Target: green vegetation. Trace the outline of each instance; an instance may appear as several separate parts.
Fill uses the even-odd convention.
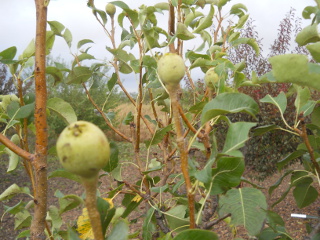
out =
[[[1,119],[3,129],[0,135],[1,153],[8,155],[8,174],[14,174],[22,166],[31,183],[12,183],[0,196],[0,201],[6,201],[20,193],[30,200],[5,209],[14,216],[17,238],[44,239],[136,239],[195,239],[210,240],[219,238],[219,233],[213,232],[213,226],[224,220],[234,229],[242,225],[248,238],[265,239],[293,239],[285,228],[285,221],[273,209],[291,190],[299,209],[314,204],[318,199],[320,144],[320,109],[318,97],[320,88],[319,44],[320,2],[305,8],[303,15],[312,24],[294,33],[298,47],[287,53],[292,30],[292,10],[280,26],[280,34],[272,47],[271,55],[266,58],[261,55],[261,46],[248,15],[246,6],[242,4],[227,5],[227,1],[206,0],[168,1],[149,6],[143,5],[138,9],[131,9],[124,1],[115,1],[100,10],[89,0],[87,5],[108,39],[106,50],[112,55],[110,61],[100,61],[90,54],[91,39],[80,40],[76,46],[77,50],[72,52],[72,32],[58,21],[46,21],[47,1],[36,0],[37,16],[37,35],[19,57],[15,46],[0,51],[0,62],[7,67],[0,79],[3,84],[11,80],[16,86],[16,94],[5,92],[1,95]],[[89,167],[97,160],[106,160],[97,151],[109,152],[109,147],[89,146],[96,140],[96,133],[87,137],[81,150],[64,152],[63,160],[67,155],[74,161],[81,160],[78,167],[64,163],[65,169],[52,168],[52,161],[57,160],[54,144],[58,136],[67,125],[72,126],[76,138],[86,132],[74,123],[80,120],[91,122],[100,127],[110,138],[110,159],[105,166]],[[258,186],[243,178],[245,170],[254,169],[261,172],[257,177],[262,179],[276,170],[284,170],[287,165],[297,160],[301,160],[301,169],[284,171],[282,178],[268,189],[271,196],[286,177],[290,177],[290,184],[286,192],[268,207],[267,198]],[[65,194],[57,190],[58,204],[47,206],[48,177],[57,177],[83,183],[86,195]],[[72,53],[74,60],[70,65],[46,59],[59,36],[64,40]],[[138,81],[137,94],[130,94],[122,82],[122,74],[133,74]],[[62,218],[65,213],[79,207],[83,210],[77,218],[77,228],[68,227]],[[134,219],[141,222],[138,232],[129,232],[135,221],[128,222],[128,217],[144,202],[146,212]],[[110,182],[102,196],[97,186],[99,178],[107,177]],[[168,26],[165,30],[158,26],[158,13],[168,16]],[[187,51],[183,48],[185,41],[196,41],[197,48]],[[320,235],[318,226],[310,231],[310,239],[317,239]],[[202,72],[203,78],[194,81],[191,72],[196,69]],[[182,89],[179,82],[183,76],[187,87]],[[61,147],[58,141],[57,151],[61,158]],[[34,79],[34,87],[25,88]],[[13,76],[10,80],[6,76],[6,70]],[[123,107],[122,103],[132,106],[129,110]],[[30,71],[30,65],[35,62],[34,71]],[[243,182],[249,183],[250,187],[242,187]],[[235,230],[233,238],[240,239]],[[207,77],[214,71],[213,80]],[[180,71],[172,72],[171,66]],[[174,56],[177,60],[165,59]],[[69,147],[70,141],[62,145]],[[122,174],[129,169],[130,174]],[[132,54],[132,48],[138,53]]]

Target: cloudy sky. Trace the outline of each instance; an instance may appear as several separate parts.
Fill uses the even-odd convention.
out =
[[[48,20],[53,20],[61,22],[72,32],[74,41],[72,51],[75,51],[75,47],[78,41],[82,39],[92,39],[95,43],[91,53],[97,57],[103,59],[107,57],[105,47],[108,43],[108,39],[99,25],[93,16],[90,9],[86,6],[87,0],[51,0],[48,12]],[[35,11],[34,0],[0,0],[0,51],[12,46],[17,46],[18,50],[19,55],[34,37],[35,29]],[[246,5],[251,18],[255,20],[255,24],[259,33],[259,37],[263,39],[264,48],[267,49],[276,37],[279,24],[291,7],[295,9],[297,16],[301,17],[302,10],[309,5],[315,5],[314,0],[232,0],[229,5],[241,2]],[[63,40],[57,37],[52,54],[55,56],[60,56],[67,59],[71,57],[70,52]],[[138,8],[141,4],[152,5],[159,2],[163,2],[166,0],[122,0],[133,8]],[[96,6],[101,9],[107,4],[108,0],[95,0]],[[303,27],[311,22],[309,21],[303,21]],[[165,18],[163,23],[166,24]]]

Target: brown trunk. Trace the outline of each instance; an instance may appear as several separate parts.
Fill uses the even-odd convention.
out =
[[[36,93],[35,112],[34,116],[35,118],[36,135],[35,156],[32,162],[35,175],[35,194],[34,198],[35,206],[35,210],[31,228],[31,239],[35,240],[46,239],[44,231],[45,227],[45,220],[47,208],[47,146],[48,140],[47,131],[46,108],[47,95],[45,71],[46,67],[46,35],[47,13],[47,7],[46,5],[47,1],[43,0],[35,0],[36,10],[36,24],[35,55],[35,95]]]

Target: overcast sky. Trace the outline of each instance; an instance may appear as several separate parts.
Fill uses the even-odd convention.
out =
[[[105,49],[108,39],[99,25],[93,16],[90,9],[86,6],[87,0],[51,0],[48,12],[48,21],[56,20],[60,22],[70,29],[73,36],[73,46],[75,47],[78,41],[82,39],[92,39],[95,43],[92,49],[92,54],[99,58],[105,58],[107,53]],[[35,34],[35,11],[34,0],[0,0],[0,51],[12,46],[17,46],[19,55],[23,51]],[[309,5],[315,5],[314,0],[233,0],[228,4],[242,3],[246,5],[251,18],[255,20],[255,24],[259,33],[259,37],[263,39],[264,48],[267,49],[276,37],[279,24],[291,7],[296,8],[296,15],[300,17],[303,9]],[[56,38],[55,46],[52,53],[55,56],[61,56],[65,58],[71,57],[68,48],[62,39]],[[159,2],[165,2],[165,0],[122,0],[132,8],[136,8],[143,4],[148,5],[152,5]],[[110,1],[99,0],[95,0],[95,3],[98,8],[104,9],[104,6]],[[303,26],[310,23],[310,21],[303,21]]]

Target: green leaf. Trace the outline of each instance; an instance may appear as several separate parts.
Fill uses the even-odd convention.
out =
[[[145,141],[145,143],[148,149],[151,145],[154,145],[160,143],[164,138],[167,133],[173,129],[173,125],[171,124],[169,125],[164,128],[157,130],[155,134],[154,135],[151,140]]]
[[[259,45],[257,43],[255,39],[249,38],[240,38],[238,39],[237,39],[231,42],[231,45],[234,47],[236,47],[240,45],[241,44],[247,44],[252,47],[254,51],[255,51],[257,56],[259,55],[260,51]]]
[[[310,72],[309,69],[308,59],[307,56],[299,54],[286,54],[284,55],[280,55],[269,58],[269,60],[272,66],[272,73],[277,82],[288,83],[294,83],[303,86],[311,87],[319,91],[320,91],[320,74]]]
[[[240,148],[244,146],[245,142],[249,139],[248,134],[251,128],[257,125],[255,124],[257,123],[243,122],[235,122],[237,123],[232,123],[229,127],[227,134],[226,139],[222,153],[229,155],[231,155],[232,151],[238,150]]]
[[[110,92],[112,89],[113,89],[117,82],[117,74],[115,73],[114,72],[109,80],[108,79],[107,86]]]
[[[49,55],[50,54],[54,44],[55,38],[55,34],[51,31],[47,31],[46,36],[46,55]]]
[[[81,239],[80,239],[77,233],[73,229],[69,227],[67,231],[68,233],[68,240],[83,240]]]
[[[74,67],[72,71],[69,74],[66,81],[67,84],[73,84],[71,83],[79,84],[85,82],[92,77],[93,74],[89,67],[79,66],[75,67]]]
[[[14,171],[17,167],[20,159],[19,155],[18,155],[12,151],[8,148],[5,148],[4,150],[9,156],[9,165],[7,171],[7,173]],[[19,135],[15,134],[11,137],[11,140],[14,144],[19,145],[20,141]]]
[[[230,14],[239,15],[237,16],[242,17],[244,15],[244,11],[248,12],[246,11],[248,11],[246,6],[244,4],[240,3],[239,3],[237,4],[236,4],[231,7]]]
[[[105,235],[107,228],[111,220],[111,215],[113,215],[115,214],[115,209],[109,209],[111,208],[110,204],[107,200],[100,197],[98,197],[97,200],[97,207],[98,211],[100,214],[101,223],[102,225],[103,235]],[[110,212],[111,214],[110,216],[109,214]]]
[[[217,7],[218,5],[219,10],[221,10],[223,6],[224,6],[230,1],[232,0],[218,0]]]
[[[272,227],[274,229],[276,229],[277,226],[280,226],[285,227],[285,223],[282,218],[279,214],[270,210],[265,210],[265,211],[267,215],[268,225]]]
[[[221,196],[219,203],[220,207],[219,215],[223,216],[231,212],[231,220],[230,224],[236,225],[243,225],[248,231],[249,235],[253,236],[258,235],[264,223],[266,217],[266,213],[261,209],[267,209],[266,199],[263,193],[259,190],[252,188],[240,188],[238,189],[232,189],[227,192],[226,195]]]
[[[277,167],[280,172],[287,164],[288,164],[293,160],[302,156],[306,153],[305,152],[304,150],[297,150],[293,152],[288,155],[277,163]]]
[[[21,193],[30,194],[29,191],[30,190],[26,187],[20,187],[16,184],[13,184],[7,188],[3,193],[1,193],[0,197],[0,201],[6,200],[10,199],[17,194]]]
[[[196,18],[204,16],[205,15],[201,12],[195,11],[191,11],[186,15],[184,23],[186,26],[190,26],[191,24]]]
[[[91,60],[96,58],[92,55],[87,53],[83,53],[78,56],[76,58],[72,64],[72,68],[73,67],[79,63],[80,62],[84,60]]]
[[[213,232],[208,230],[196,229],[190,229],[180,232],[176,237],[175,236],[173,240],[217,240],[219,239],[217,235]]]
[[[179,232],[188,228],[189,228],[189,218],[187,218],[185,217],[187,212],[187,206],[183,205],[177,205],[166,212],[164,213],[170,229],[172,229],[176,231],[174,232]]]
[[[109,172],[113,171],[118,165],[119,161],[118,157],[119,153],[119,151],[118,147],[116,143],[112,141],[111,143],[110,141],[110,159],[107,164],[103,169],[104,171]]]
[[[81,181],[80,177],[70,172],[63,169],[59,169],[49,173],[48,175],[48,179],[56,177],[60,177],[69,179],[79,183],[81,183]]]
[[[195,33],[199,33],[203,30],[207,28],[212,26],[213,20],[212,21],[214,14],[214,7],[211,5],[209,13],[205,18],[201,19],[199,25],[193,32]]]
[[[320,127],[320,106],[319,106],[315,108],[311,115],[311,120],[312,124],[316,125],[316,126]]]
[[[77,121],[77,117],[72,107],[69,103],[64,101],[63,99],[57,98],[52,98],[48,100],[47,104],[47,108],[55,112],[56,113],[68,124],[72,123]]]
[[[48,213],[51,220],[53,229],[55,229],[59,230],[59,229],[61,226],[63,222],[62,223],[62,219],[60,215],[59,210],[56,206],[49,206]]]
[[[297,185],[293,191],[293,195],[299,208],[303,208],[307,206],[308,206],[314,202],[315,202],[318,197],[318,191],[309,183],[305,183],[303,184],[299,184],[298,187]]]
[[[307,45],[306,47],[310,53],[312,57],[315,61],[319,63],[320,61],[320,42],[318,42],[316,43]]]
[[[0,52],[0,62],[4,64],[9,64],[14,63],[13,59],[15,56],[17,52],[17,48],[14,46],[12,47],[10,47]]]
[[[111,231],[111,232],[108,237],[107,240],[127,240],[128,238],[129,233],[129,229],[127,221],[123,219],[121,219],[115,224]]]
[[[73,209],[78,207],[80,205],[84,204],[84,203],[83,199],[78,196],[73,194],[68,194],[70,195],[66,195],[60,198],[59,199],[59,204],[60,208],[59,210],[59,214],[62,214]]]
[[[21,107],[20,108],[20,104],[17,102],[12,101],[8,106],[7,109],[7,113],[9,117],[9,118],[20,119],[27,118],[33,114],[35,105],[34,103],[28,104]]]
[[[309,43],[319,42],[320,38],[317,27],[318,26],[315,22],[315,24],[310,25],[304,28],[297,34],[296,39],[295,39],[299,46],[303,46]]]
[[[127,14],[126,14],[131,20],[133,24],[134,28],[136,28],[139,24],[138,13],[135,11],[130,9],[130,7],[122,1],[112,1],[111,3],[123,9]]]
[[[27,237],[30,237],[30,228],[29,230],[25,230],[21,232],[18,234],[17,239],[21,238],[28,239],[30,239]]]
[[[142,201],[143,199],[138,195],[125,194],[124,198],[122,202],[122,205],[126,207],[125,211],[123,212],[121,216],[122,218],[126,218],[131,212],[137,208]]]
[[[222,93],[212,100],[205,105],[202,112],[201,117],[201,123],[203,124],[215,117],[221,115],[225,115],[229,113],[233,113],[244,112],[249,114],[254,117],[259,111],[259,107],[255,100],[249,96],[245,94],[241,93]]]
[[[279,226],[278,225],[275,229],[271,228],[267,228],[263,229],[259,235],[259,240],[269,240],[273,239],[286,240],[293,240],[287,232],[286,233],[285,227]],[[282,238],[279,238],[280,237]]]
[[[289,170],[284,173],[286,174],[284,174],[278,179],[276,183],[275,183],[270,187],[268,192],[270,196],[271,194],[272,196],[273,191],[278,187],[279,187],[282,182],[286,176],[287,176],[293,172],[293,170]]]
[[[185,24],[184,24],[180,22],[177,23],[177,28],[176,32],[177,38],[178,38],[182,40],[189,40],[195,38],[195,37],[188,29]]]
[[[63,77],[62,73],[60,69],[56,67],[55,67],[50,66],[46,67],[46,74],[50,74],[54,79],[54,84],[55,84],[62,81]]]
[[[57,21],[47,21],[51,29],[54,33],[55,34],[59,36],[62,36],[62,32],[65,28],[65,26],[61,23]]]
[[[69,29],[67,28],[64,33],[63,35],[63,39],[64,38],[66,42],[70,49],[71,47],[72,39],[72,35]]]
[[[15,217],[14,230],[18,230],[25,227],[30,227],[32,218],[31,214],[25,209],[15,215]]]
[[[279,109],[279,110],[282,117],[286,109],[287,105],[287,100],[286,96],[284,92],[281,92],[277,97],[273,97],[270,95],[269,94],[267,95],[262,99],[260,99],[260,102],[266,103],[270,103],[274,105]]]
[[[244,171],[245,166],[243,158],[237,157],[220,157],[217,162],[217,168],[212,169],[212,175],[211,186],[212,184],[211,194],[214,195],[226,192],[228,190],[233,187],[235,187],[239,185],[241,181],[241,177]],[[207,187],[208,189],[208,185],[207,183]]]
[[[88,39],[83,39],[79,41],[77,45],[77,49],[79,49],[84,45],[90,43],[94,43],[92,40]]]
[[[317,7],[310,6],[306,6],[308,7],[305,7],[302,13],[303,18],[307,19],[311,19],[311,15],[314,14],[316,14],[317,10]]]
[[[34,39],[32,40],[31,41],[27,47],[23,52],[22,55],[22,59],[27,59],[33,56],[34,56],[35,52],[35,43]]]
[[[281,127],[273,124],[271,125],[267,125],[255,128],[256,129],[253,129],[254,136],[260,136],[267,132],[273,131],[279,129],[281,129]]]
[[[145,216],[142,228],[143,232],[142,233],[142,239],[147,240],[152,240],[153,233],[155,232],[156,228],[155,224],[152,221],[153,216],[155,211],[155,209],[151,207],[147,212],[146,216]]]
[[[241,28],[244,26],[247,21],[249,17],[248,13],[247,15],[243,15],[239,20],[236,26],[236,28],[240,29]],[[259,52],[261,50],[257,51],[257,50],[259,46],[258,47],[258,43],[256,46],[253,42],[251,43],[250,44],[250,40],[248,44],[257,52],[258,52],[257,55]]]

